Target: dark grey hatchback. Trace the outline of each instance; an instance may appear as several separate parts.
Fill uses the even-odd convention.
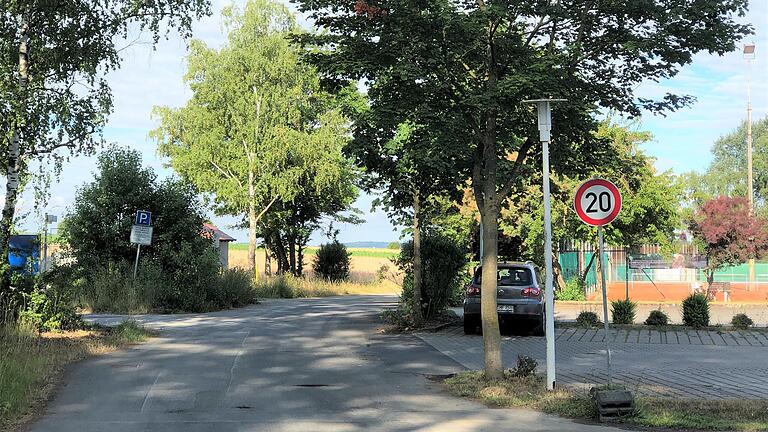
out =
[[[498,264],[496,285],[497,309],[500,322],[503,323],[518,320],[532,321],[534,325],[534,335],[544,335],[545,324],[544,315],[544,281],[541,277],[537,267],[532,263],[506,262]],[[480,319],[481,305],[480,301],[482,268],[478,267],[471,282],[467,288],[466,297],[463,304],[464,316],[464,334],[473,334],[477,332],[481,323]]]

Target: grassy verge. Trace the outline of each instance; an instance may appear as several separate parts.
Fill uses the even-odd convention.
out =
[[[0,345],[3,349],[0,353],[0,429],[8,428],[31,417],[38,412],[57,384],[65,367],[71,363],[95,355],[106,353],[125,346],[142,341],[152,334],[134,322],[130,321],[113,328],[100,328],[60,333],[46,333],[39,335],[29,330],[12,327],[0,327]]]
[[[350,252],[352,257],[364,257],[387,258],[391,258],[397,255],[401,251],[398,249],[370,248],[348,248],[348,252]],[[244,251],[248,250],[248,243],[231,243],[229,246],[229,250],[236,251]],[[316,254],[319,248],[317,247],[306,247],[304,250],[306,256],[312,256]]]
[[[655,427],[675,429],[702,430],[768,431],[768,401],[734,400],[709,401],[697,400],[647,398],[638,398],[637,403],[637,413],[624,419],[624,423],[641,427]],[[546,391],[543,379],[536,377],[515,377],[508,373],[502,381],[486,381],[481,372],[472,371],[458,374],[444,381],[443,385],[453,395],[474,399],[496,407],[505,407],[528,408],[575,419],[596,419],[595,404],[587,392],[567,389],[561,389],[551,392]]]
[[[363,283],[347,282],[330,282],[318,279],[309,279],[286,276],[280,276],[269,278],[263,278],[255,282],[254,287],[257,298],[292,298],[323,297],[345,295],[388,294],[400,294],[400,287],[392,282],[385,280],[378,282]]]

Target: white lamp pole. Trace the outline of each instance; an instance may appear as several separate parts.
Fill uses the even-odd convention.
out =
[[[748,73],[747,82],[747,114],[746,127],[747,161],[747,195],[749,202],[750,213],[754,214],[753,166],[753,153],[752,130],[752,116],[751,93],[751,62],[755,57],[755,44],[745,44],[743,50],[743,54],[747,64]],[[755,259],[751,257],[748,261],[748,286],[750,291],[754,290],[755,272]]]
[[[551,127],[551,103],[565,101],[565,99],[540,99],[536,100],[525,100],[524,103],[536,104],[538,116],[538,126],[542,148],[543,191],[544,197],[545,263],[546,282],[545,287],[545,309],[546,359],[547,388],[552,391],[555,387],[556,376],[555,359],[554,301],[552,252],[551,205],[549,171],[549,147]]]

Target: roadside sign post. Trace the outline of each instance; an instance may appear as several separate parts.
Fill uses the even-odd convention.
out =
[[[604,243],[603,226],[611,223],[621,211],[622,199],[619,189],[610,181],[598,178],[588,180],[580,185],[576,192],[574,199],[574,209],[581,220],[588,225],[597,227],[599,248],[598,256],[601,272],[602,294],[604,321],[604,335],[606,347],[606,355],[608,386],[612,383],[610,336],[608,314],[608,304],[604,257]]]
[[[545,249],[544,253],[545,265],[545,317],[547,390],[554,390],[556,379],[555,354],[554,305],[552,251],[551,206],[549,172],[549,143],[551,139],[551,103],[565,101],[565,99],[540,99],[536,100],[526,100],[522,102],[535,104],[537,108],[539,133],[542,146],[542,162],[544,206]]]
[[[130,242],[137,245],[137,250],[133,274],[133,279],[136,280],[141,247],[143,245],[151,245],[153,231],[153,227],[151,225],[151,212],[143,210],[139,210],[136,212],[134,224],[132,227],[130,238]]]

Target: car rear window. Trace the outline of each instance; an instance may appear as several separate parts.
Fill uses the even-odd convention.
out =
[[[531,272],[528,268],[524,268],[498,268],[497,273],[497,285],[504,286],[526,286],[532,284],[532,279]],[[482,284],[482,273],[481,268],[478,268],[475,277],[475,284]]]

